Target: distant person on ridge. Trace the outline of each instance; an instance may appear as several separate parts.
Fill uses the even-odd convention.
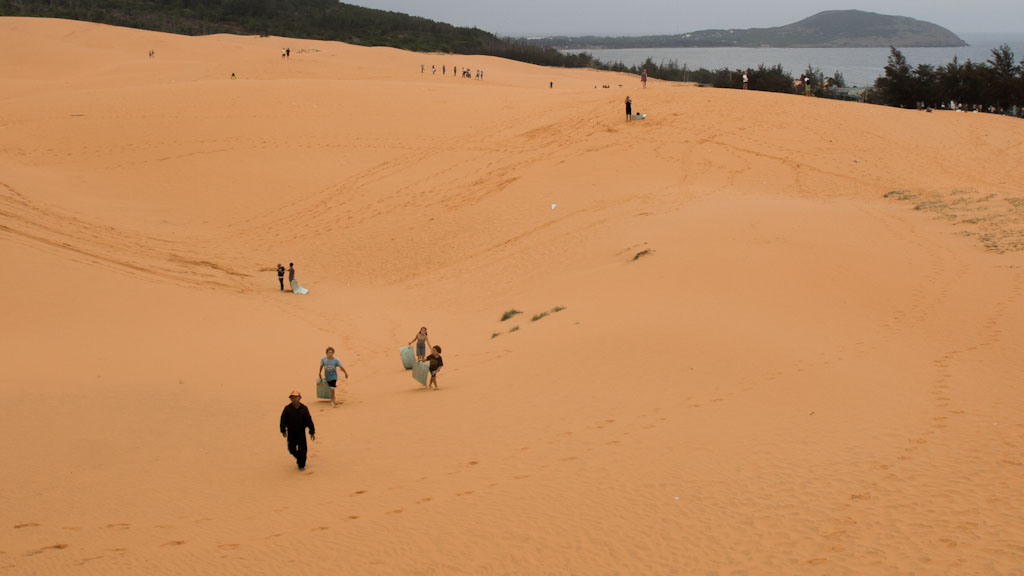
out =
[[[646,88],[647,80],[647,73],[646,69],[643,69],[641,75],[641,80],[643,89],[644,88]]]
[[[307,455],[307,447],[305,433],[308,427],[310,440],[315,441],[315,427],[308,408],[301,403],[301,394],[297,391],[293,390],[289,396],[290,402],[283,410],[280,421],[280,431],[287,440],[289,453],[295,457],[299,471],[305,469]]]
[[[805,76],[804,79],[804,84],[805,96],[811,96],[811,82],[809,77]]]
[[[625,101],[626,113],[626,117],[627,121],[631,121],[632,117],[632,105],[631,100],[629,96],[627,96]]]
[[[748,82],[749,82],[747,73],[745,72],[744,71],[742,78],[742,89],[744,90],[748,90]]]

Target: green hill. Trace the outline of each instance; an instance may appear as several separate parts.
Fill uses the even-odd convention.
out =
[[[795,23],[780,27],[725,30],[706,30],[677,35],[626,37],[554,37],[530,40],[536,45],[557,47],[563,49],[641,48],[666,47],[855,47],[937,47],[966,46],[965,42],[952,32],[941,26],[907,17],[886,15],[856,10],[836,10],[822,12]]]
[[[566,56],[555,50],[521,41],[500,38],[479,29],[459,27],[405,14],[361,7],[327,0],[0,0],[0,16],[50,17],[94,22],[157,31],[189,35],[224,33],[279,36],[338,41],[368,46],[387,46],[416,51],[491,55],[543,65],[586,66],[593,62],[589,56]]]

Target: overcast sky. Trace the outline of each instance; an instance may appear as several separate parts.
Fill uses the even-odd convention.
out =
[[[622,35],[673,34],[713,28],[745,28],[781,26],[825,10],[836,9],[854,9],[912,17],[941,25],[960,35],[975,33],[1008,33],[1024,34],[1024,0],[789,0],[785,2],[767,2],[760,0],[712,0],[705,2],[688,2],[681,0],[345,0],[356,5],[407,13],[461,26],[472,26],[504,36],[559,35]]]

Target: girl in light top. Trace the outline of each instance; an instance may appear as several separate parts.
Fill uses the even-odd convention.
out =
[[[408,343],[410,345],[414,342],[416,342],[416,348],[415,353],[417,361],[423,362],[427,354],[427,350],[430,346],[426,327],[421,327],[415,338]]]

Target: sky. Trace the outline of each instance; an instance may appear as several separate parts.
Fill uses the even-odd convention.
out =
[[[1024,36],[1024,0],[790,0],[786,2],[766,2],[762,0],[714,0],[706,2],[687,2],[680,0],[344,0],[349,3],[368,7],[406,13],[460,26],[474,26],[500,36],[585,35],[629,35],[674,34],[714,28],[736,28],[773,27],[791,23],[825,10],[853,9],[911,17],[944,26],[959,35],[982,33],[1011,33]]]

